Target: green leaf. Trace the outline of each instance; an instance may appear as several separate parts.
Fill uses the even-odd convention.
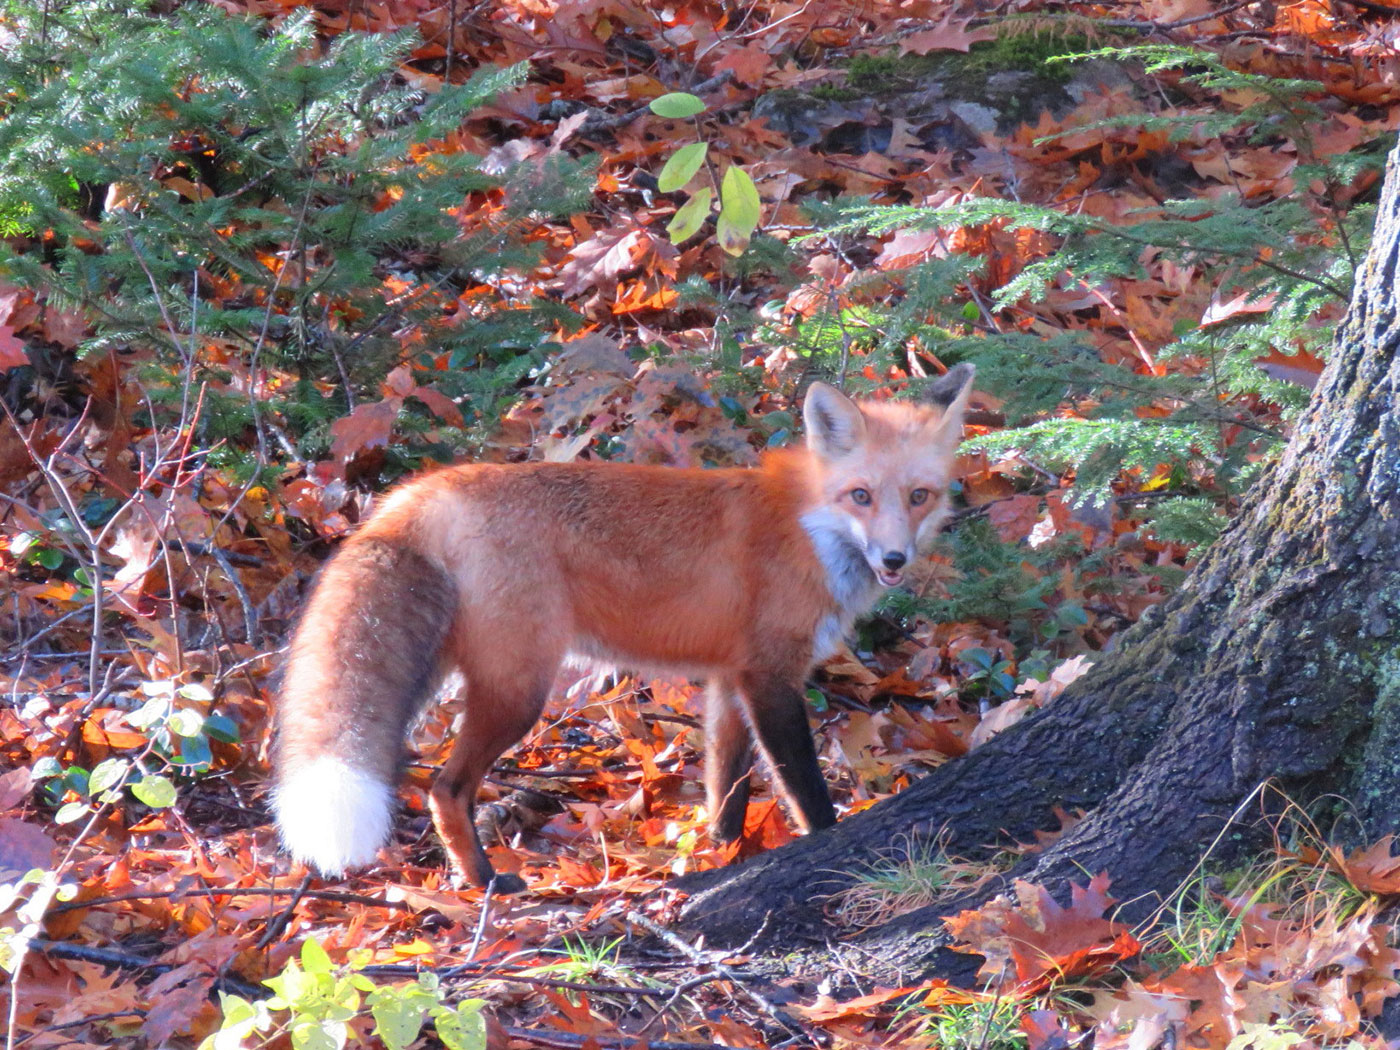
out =
[[[56,570],[63,564],[64,556],[62,552],[51,548],[46,548],[39,551],[37,558],[39,563],[42,567],[51,571]]]
[[[754,182],[744,169],[732,164],[726,171],[721,188],[721,211],[729,215],[736,227],[752,232],[757,226],[760,218],[761,202]]]
[[[35,781],[61,775],[64,769],[55,757],[47,756],[36,761],[31,770],[31,779]]]
[[[326,974],[331,972],[333,965],[329,956],[321,945],[315,940],[308,938],[303,943],[300,954],[302,966],[305,972],[309,974]]]
[[[220,714],[211,714],[204,719],[204,732],[209,738],[230,744],[238,743],[241,738],[238,726],[230,717]]]
[[[72,823],[83,818],[89,811],[89,804],[84,801],[73,801],[62,806],[55,815],[54,820],[58,825]]]
[[[707,186],[699,189],[677,211],[666,229],[671,242],[678,245],[696,233],[709,215],[713,194],[711,188]]]
[[[252,1032],[261,1019],[262,1004],[255,1005],[239,997],[220,992],[223,1020],[219,1031],[206,1038],[199,1046],[199,1050],[241,1050],[244,1038]]]
[[[183,766],[196,767],[205,770],[213,763],[213,757],[208,740],[204,735],[192,738],[182,738],[178,754],[172,759],[175,764]]]
[[[139,800],[152,808],[167,808],[175,803],[177,795],[174,784],[166,777],[154,774],[147,774],[142,780],[131,786],[132,793]]]
[[[484,1050],[487,1046],[487,1032],[485,1018],[481,1011],[484,1000],[475,999],[463,1001],[455,1010],[445,1009],[433,1013],[436,1033],[448,1050]]]
[[[189,683],[180,687],[177,691],[178,695],[187,699],[198,702],[210,702],[214,699],[213,694],[207,687],[200,683]]]
[[[695,95],[683,92],[674,92],[660,96],[648,104],[653,113],[664,118],[681,119],[697,115],[705,110],[707,104]]]
[[[983,670],[990,670],[993,665],[993,658],[989,651],[980,647],[971,647],[961,651],[958,655],[960,659]]]
[[[741,255],[747,247],[760,219],[761,203],[752,179],[740,166],[732,165],[726,171],[721,188],[721,205],[717,228],[717,236],[722,249],[734,256]]]
[[[170,709],[170,700],[166,697],[157,696],[148,700],[137,710],[126,715],[125,719],[128,724],[137,729],[145,729],[167,717]]]
[[[182,708],[174,711],[169,718],[168,725],[172,732],[182,737],[190,738],[200,735],[204,721],[204,717],[200,712],[187,708]]]
[[[121,758],[110,758],[100,763],[90,773],[88,786],[89,792],[95,795],[104,792],[118,784],[122,780],[130,766],[128,760]]]
[[[228,1027],[239,1024],[244,1021],[256,1018],[257,1012],[253,1005],[241,997],[228,993],[220,992],[223,1017],[223,1026]]]
[[[664,193],[669,193],[683,188],[701,167],[708,152],[708,143],[698,142],[681,147],[667,161],[658,176],[658,189]]]
[[[417,1039],[424,1020],[425,1010],[421,1004],[411,1002],[405,997],[381,994],[373,1003],[371,1011],[376,1023],[375,1031],[391,1050],[404,1050]]]
[[[291,1041],[295,1050],[338,1050],[345,1045],[347,1036],[346,1027],[343,1022],[326,1020],[320,1021],[308,1019],[294,1022],[291,1031]]]
[[[334,981],[334,986],[329,993],[334,1004],[327,1012],[327,1016],[349,1021],[358,1013],[362,1000],[360,992],[349,979],[342,977]],[[332,981],[331,975],[317,975],[323,981]]]
[[[731,218],[721,211],[716,223],[716,238],[722,249],[728,254],[736,257],[742,254],[746,250],[751,239],[750,234],[745,233],[736,227]]]
[[[65,771],[62,783],[65,790],[71,790],[84,795],[88,794],[89,772],[80,766],[69,766]]]

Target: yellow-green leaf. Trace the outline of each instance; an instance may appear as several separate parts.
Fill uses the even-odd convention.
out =
[[[751,177],[737,165],[732,165],[726,171],[721,188],[721,204],[717,227],[717,236],[721,246],[727,253],[737,256],[745,250],[753,233],[759,223],[761,205],[756,188]]]
[[[736,257],[742,254],[746,250],[751,238],[751,234],[740,230],[721,212],[716,221],[716,238],[721,247],[726,253]]]
[[[332,961],[322,946],[315,940],[307,938],[303,943],[300,955],[302,964],[306,973],[329,973],[332,968]]]
[[[678,210],[666,228],[671,243],[678,245],[696,233],[700,228],[709,214],[713,193],[709,186],[699,188]]]
[[[692,94],[683,92],[674,92],[660,96],[649,103],[649,108],[658,116],[673,119],[682,119],[702,113],[706,107],[704,101]]]
[[[109,758],[98,764],[93,770],[89,777],[88,789],[90,794],[98,795],[119,784],[125,776],[129,767],[129,762],[122,758]]]
[[[132,794],[145,804],[153,808],[165,808],[173,805],[176,799],[176,790],[172,782],[166,777],[148,773],[141,781],[131,785]]]
[[[667,161],[658,176],[658,187],[661,192],[668,193],[678,190],[686,185],[703,164],[708,148],[708,143],[698,142],[681,147]]]
[[[84,801],[74,801],[65,804],[58,810],[54,817],[55,822],[61,825],[75,822],[89,813],[89,804]]]

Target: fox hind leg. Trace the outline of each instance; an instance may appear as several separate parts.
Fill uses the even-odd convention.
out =
[[[465,721],[449,758],[437,774],[428,797],[434,825],[455,872],[475,886],[486,888],[494,878],[497,893],[516,893],[527,887],[519,875],[495,872],[482,845],[475,824],[476,796],[483,778],[499,757],[527,734],[539,718],[549,694],[552,675],[528,685],[469,677]]]
[[[742,707],[730,683],[714,680],[706,685],[706,713],[705,776],[712,837],[719,842],[733,842],[742,835],[750,790],[750,774],[753,762],[752,734]]]

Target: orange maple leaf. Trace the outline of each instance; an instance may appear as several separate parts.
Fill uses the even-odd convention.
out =
[[[1087,887],[1071,886],[1071,904],[1062,908],[1044,888],[1020,879],[1015,881],[1016,903],[1001,897],[981,907],[944,920],[946,927],[958,942],[953,949],[983,955],[987,958],[978,974],[987,979],[1004,979],[1014,971],[1016,984],[1026,992],[1042,990],[1058,979],[1095,972],[1138,953],[1142,946],[1127,928],[1103,915],[1114,902],[1108,895],[1109,875],[1101,872]]]
[[[1386,835],[1369,847],[1358,849],[1345,856],[1336,846],[1327,846],[1324,854],[1312,847],[1305,847],[1297,851],[1298,858],[1308,864],[1324,863],[1361,892],[1384,896],[1400,894],[1400,856],[1392,856],[1395,835]]]

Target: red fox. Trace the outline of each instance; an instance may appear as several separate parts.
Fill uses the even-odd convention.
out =
[[[690,469],[605,463],[462,465],[434,472],[397,488],[326,566],[294,636],[281,694],[274,807],[282,841],[292,854],[330,877],[370,863],[390,833],[406,731],[443,676],[458,671],[466,681],[466,710],[459,738],[429,792],[432,817],[455,873],[478,886],[514,893],[526,885],[517,874],[495,874],[474,828],[475,797],[483,776],[537,721],[565,657],[575,656],[706,679],[706,794],[714,838],[729,842],[742,835],[754,738],[803,831],[823,829],[836,821],[804,710],[803,682],[814,663],[830,654],[883,588],[900,584],[906,566],[947,515],[947,488],[974,372],[964,363],[928,385],[920,402],[854,402],[830,386],[814,383],[804,401],[806,448],[770,453],[757,469]]]

